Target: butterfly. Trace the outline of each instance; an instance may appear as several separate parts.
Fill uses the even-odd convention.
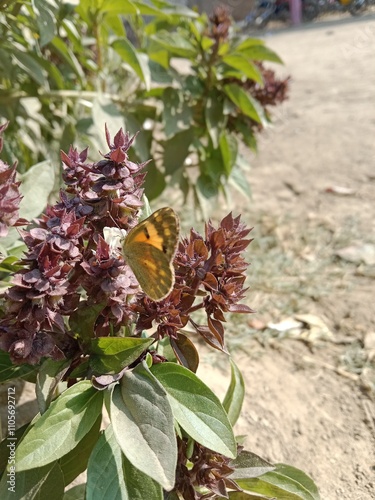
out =
[[[139,284],[144,292],[154,301],[159,301],[166,297],[171,291],[173,287],[175,278],[172,261],[176,251],[179,235],[179,219],[173,209],[166,207],[158,210],[134,227],[127,235],[122,245],[122,253],[133,272]]]

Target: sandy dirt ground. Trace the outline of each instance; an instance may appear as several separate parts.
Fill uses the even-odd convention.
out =
[[[286,462],[302,469],[312,476],[320,489],[322,500],[375,500],[375,341],[374,279],[375,275],[375,60],[375,17],[327,20],[297,29],[279,30],[264,35],[267,44],[283,58],[285,65],[279,74],[291,74],[290,99],[274,112],[274,127],[265,131],[259,139],[259,153],[249,173],[253,196],[251,204],[243,202],[242,215],[254,227],[249,256],[252,266],[249,275],[250,288],[248,302],[257,312],[249,321],[240,323],[235,334],[227,340],[234,358],[243,372],[247,389],[243,414],[236,425],[237,434],[247,434],[246,447],[273,462]],[[203,377],[220,395],[225,393],[227,372],[210,353],[204,359]],[[300,329],[292,329],[285,320],[299,315],[312,314]],[[283,322],[276,330],[268,325]]]
[[[291,75],[290,99],[274,112],[274,126],[266,130],[259,138],[259,155],[255,158],[244,150],[252,166],[249,176],[253,197],[251,202],[238,198],[230,208],[255,227],[248,257],[251,262],[248,302],[258,313],[229,325],[228,347],[243,373],[247,390],[243,411],[235,429],[238,435],[247,435],[245,447],[273,462],[285,462],[302,469],[312,476],[320,489],[322,500],[369,500],[375,498],[375,318],[374,295],[375,261],[375,64],[374,60],[375,18],[347,18],[264,34],[266,43],[283,58],[286,67],[278,69],[279,74]],[[205,351],[200,374],[219,396],[223,396],[228,384],[228,364],[225,356]],[[33,388],[29,386],[19,400],[19,418],[36,413],[36,403],[31,401]],[[299,320],[291,329],[288,317]]]

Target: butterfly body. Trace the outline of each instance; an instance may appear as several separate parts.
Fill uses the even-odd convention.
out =
[[[179,221],[175,212],[170,207],[165,207],[155,212],[132,229],[128,234],[123,244],[123,253],[127,263],[131,268],[139,283],[144,292],[153,300],[158,301],[166,297],[172,289],[174,284],[174,272],[172,261],[176,251],[179,234]]]

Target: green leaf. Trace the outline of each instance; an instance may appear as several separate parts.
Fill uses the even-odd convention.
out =
[[[99,304],[87,306],[86,302],[82,302],[79,307],[70,316],[69,321],[69,325],[74,335],[74,338],[78,339],[85,343],[89,343],[94,335],[94,329],[96,321],[100,313],[104,309],[104,304]]]
[[[119,373],[125,367],[129,365],[137,359],[155,340],[154,338],[146,338],[146,339],[127,337],[123,338],[117,337],[101,337],[91,340],[91,352],[95,355],[91,357],[90,364],[94,372],[101,374],[112,374]]]
[[[243,450],[236,458],[229,463],[229,466],[236,470],[230,475],[230,479],[236,480],[239,479],[243,479],[254,478],[262,475],[268,472],[275,470],[275,466],[274,466],[260,457],[253,453],[245,450]]]
[[[168,362],[154,365],[151,370],[167,392],[174,416],[181,427],[196,441],[210,449],[229,457],[235,458],[237,450],[236,443],[231,426],[225,411],[215,394],[191,371],[174,363]]]
[[[143,118],[141,111],[149,112],[151,115],[156,108],[150,107],[146,110],[146,106],[137,106],[136,111],[137,117],[130,113],[123,114],[123,118],[127,132],[132,135],[138,133],[132,148],[136,154],[138,161],[143,162],[149,161],[152,157],[151,149],[152,147],[152,130],[145,130],[143,127],[143,123],[148,117]],[[151,119],[155,118],[152,115]]]
[[[262,495],[254,494],[243,491],[238,492],[236,491],[231,491],[233,492],[229,492],[229,499],[232,500],[278,500],[275,498],[266,497]]]
[[[64,124],[62,133],[60,139],[60,145],[59,149],[63,151],[68,151],[70,146],[76,142],[77,129],[76,128],[76,123],[72,121],[68,121]]]
[[[36,393],[40,413],[42,414],[46,411],[50,404],[58,384],[70,366],[70,360],[55,361],[51,359],[47,359],[42,364],[37,374]]]
[[[8,445],[9,441],[6,436],[0,443],[0,476],[2,476],[8,465],[9,449]],[[28,428],[30,423],[30,422],[25,424],[19,428],[15,431],[13,437],[16,443],[19,443],[24,434]]]
[[[133,466],[159,483],[164,489],[169,490],[173,488],[175,481],[175,472],[177,460],[177,446],[174,428],[172,411],[165,391],[161,385],[144,365],[138,365],[132,372],[128,371],[124,373],[120,386],[116,386],[113,391],[110,409],[110,417],[116,439],[124,454]]]
[[[290,478],[296,481],[313,495],[314,500],[320,500],[320,497],[318,489],[314,481],[304,472],[299,469],[289,465],[281,463],[276,464],[277,471],[285,476]]]
[[[262,85],[263,83],[263,78],[261,73],[259,69],[246,57],[242,54],[238,53],[232,53],[223,57],[222,61],[229,66],[238,70],[244,75],[248,78]]]
[[[199,363],[199,357],[198,352],[192,341],[185,335],[179,332],[176,338],[170,338],[170,344],[173,349],[174,354],[182,365],[186,367],[191,371],[195,373],[197,371]]]
[[[222,99],[219,93],[213,90],[210,95],[207,97],[205,109],[205,117],[207,129],[211,139],[214,148],[218,148],[220,137],[224,130],[226,122],[227,117],[223,113],[223,108],[224,104]]]
[[[197,50],[187,37],[175,32],[173,33],[163,30],[155,34],[150,37],[150,39],[158,44],[163,48],[167,50],[172,55],[179,56],[194,60],[197,55]]]
[[[317,487],[310,477],[298,469],[284,464],[277,464],[276,469],[263,475],[259,478],[249,479],[237,479],[236,482],[243,488],[252,492],[270,496],[282,500],[320,500],[320,496]]]
[[[246,176],[242,169],[237,165],[235,165],[232,170],[231,175],[229,179],[229,183],[245,196],[250,199],[251,197],[251,188]]]
[[[92,427],[101,412],[103,396],[101,392],[94,390],[90,381],[81,381],[65,391],[52,403],[49,408],[37,421],[27,434],[19,445],[16,452],[17,469],[18,471],[41,467],[67,454],[79,443]]]
[[[232,426],[235,424],[240,414],[244,398],[245,392],[245,387],[243,378],[241,372],[237,366],[234,362],[232,358],[230,358],[231,368],[231,378],[230,385],[224,398],[223,406],[227,413],[229,421],[230,421]]]
[[[156,167],[154,163],[149,163],[146,168],[147,174],[144,185],[145,192],[149,200],[153,200],[157,198],[165,189],[167,184],[165,179],[165,175]]]
[[[256,139],[252,130],[250,126],[245,122],[244,117],[238,117],[235,121],[235,127],[236,131],[240,133],[242,137],[242,139],[249,148],[255,152],[257,151],[257,144]]]
[[[192,128],[175,134],[171,139],[163,142],[163,165],[165,169],[166,174],[173,174],[177,170],[182,167],[187,156],[189,152],[189,148],[193,140],[194,136],[194,132]]]
[[[14,365],[12,362],[8,353],[0,350],[0,382],[4,382],[10,380],[18,378],[23,378],[31,373],[37,371],[38,367],[25,364],[19,365]]]
[[[174,491],[172,491],[170,492],[165,494],[164,496],[164,500],[181,500],[180,496]]]
[[[238,52],[244,51],[253,46],[258,46],[258,45],[262,46],[266,43],[264,41],[258,38],[251,38],[246,37],[245,39],[240,39],[234,46],[235,51]]]
[[[220,150],[224,167],[225,167],[225,173],[227,177],[229,177],[236,162],[237,158],[238,150],[238,146],[236,137],[227,133],[223,134],[220,140]]]
[[[113,32],[114,36],[119,37],[126,37],[126,30],[123,21],[122,17],[118,15],[110,13],[106,14],[104,22],[108,30],[109,31]],[[108,2],[105,3],[108,4]]]
[[[266,121],[263,110],[260,104],[248,93],[236,84],[229,84],[224,86],[224,91],[234,104],[236,104],[242,113],[260,124],[265,125]]]
[[[85,74],[82,68],[78,59],[71,48],[59,37],[54,37],[50,44],[64,61],[67,65],[79,79],[81,85],[85,85]]]
[[[141,15],[152,16],[165,17],[168,15],[161,10],[143,1],[139,1],[133,0],[132,4],[136,5]]]
[[[241,52],[245,56],[252,60],[263,61],[269,61],[281,64],[283,64],[282,60],[274,51],[262,44],[247,44],[249,45],[244,44],[243,47],[239,46],[236,48],[236,52]]]
[[[169,63],[169,58],[167,50],[161,49],[154,51],[151,50],[152,46],[148,50],[149,50],[148,54],[150,59],[150,65],[152,61],[153,62],[157,64],[162,67],[165,71],[166,72],[164,76],[164,78],[168,80],[170,77],[172,80],[172,76],[169,71],[168,72],[170,66]]]
[[[126,0],[111,0],[110,2],[106,1],[100,2],[100,8],[101,12],[104,12],[112,14],[119,14],[124,15],[135,14],[139,14],[139,11],[135,5],[134,1]]]
[[[48,7],[48,3],[43,0],[33,0],[32,4],[35,16],[38,26],[40,38],[40,42],[41,48],[47,44],[54,38],[56,29],[55,16]]]
[[[94,449],[89,461],[88,468],[88,477],[86,493],[86,500],[100,500],[104,499],[109,500],[143,500],[147,498],[154,500],[163,500],[162,488],[148,476],[132,466],[123,454],[117,442],[111,424],[101,436]]]
[[[93,101],[92,116],[95,130],[97,131],[95,135],[100,150],[107,150],[108,146],[103,135],[105,124],[108,124],[111,137],[121,128],[125,128],[124,116],[119,110],[117,106],[110,99],[100,96]]]
[[[79,485],[73,487],[66,491],[64,495],[63,500],[83,500],[85,497],[86,484],[77,484]]]
[[[89,458],[99,438],[102,419],[102,415],[99,415],[95,423],[89,431],[77,445],[75,448],[65,455],[59,460],[60,466],[64,476],[64,480],[65,486],[69,484],[80,474],[86,470]]]
[[[190,104],[185,100],[182,92],[171,87],[165,89],[162,98],[164,106],[163,113],[164,131],[167,138],[174,136],[181,130],[191,129],[192,115]]]
[[[217,179],[213,179],[210,175],[202,173],[198,178],[196,182],[196,185],[199,191],[204,197],[208,199],[212,197],[217,196],[219,191],[220,183]]]
[[[202,48],[204,52],[208,51],[214,44],[215,43],[214,39],[207,36],[202,36],[200,41],[201,45]]]
[[[64,492],[64,482],[62,473],[59,466],[56,462],[44,466],[25,471],[18,472],[17,464],[15,467],[16,471],[14,489],[10,489],[13,485],[6,483],[9,479],[6,472],[3,476],[0,483],[0,498],[3,500],[39,500],[52,498],[58,500],[63,498]]]
[[[20,68],[26,72],[38,85],[43,86],[45,85],[46,81],[42,66],[39,63],[34,57],[25,52],[20,51],[13,48],[12,53],[13,56],[16,60],[16,62]]]
[[[173,19],[175,16],[181,23],[181,17],[192,18],[196,18],[200,15],[198,13],[184,5],[180,5],[175,3],[164,2],[159,0],[153,0],[153,3],[163,9],[164,13],[171,17]]]
[[[22,269],[24,267],[20,265],[19,264],[19,257],[15,256],[12,250],[12,255],[9,256],[0,261],[0,271],[7,273],[14,273]],[[0,247],[0,252],[4,255],[6,251],[6,249],[2,247]]]
[[[47,205],[49,197],[53,189],[55,177],[53,167],[51,161],[47,160],[39,163],[31,167],[26,173],[21,176],[21,184],[20,189],[23,196],[20,206],[20,216],[29,220],[33,219],[41,214]]]
[[[112,43],[112,48],[118,53],[124,62],[126,62],[145,85],[146,89],[148,90],[150,89],[151,81],[150,72],[148,64],[148,59],[146,55],[141,53],[137,52],[133,45],[125,38],[120,39],[116,40]]]

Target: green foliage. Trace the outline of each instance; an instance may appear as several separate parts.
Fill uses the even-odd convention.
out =
[[[232,458],[236,457],[236,444],[231,426],[226,413],[218,399],[206,385],[194,374],[187,369],[174,363],[162,363],[152,367],[152,372],[162,385],[167,393],[174,417],[178,423],[195,441],[212,450]]]
[[[163,500],[163,492],[161,486],[150,477],[143,473],[132,465],[123,453],[115,437],[111,424],[100,437],[91,456],[88,466],[88,478],[86,490],[86,500],[116,499],[120,498],[126,500],[142,500],[146,498],[151,498],[154,500]],[[107,465],[103,469],[103,463]]]
[[[20,442],[16,450],[17,470],[17,498],[46,498],[53,494],[54,498],[79,498],[83,487],[74,487],[63,496],[64,487],[70,483],[87,467],[86,499],[121,498],[134,500],[146,498],[163,499],[163,489],[173,489],[177,455],[174,420],[178,423],[187,435],[209,448],[227,456],[236,456],[236,446],[228,417],[215,395],[189,370],[174,363],[153,364],[151,372],[144,364],[124,373],[119,385],[109,386],[106,392],[111,423],[100,435],[102,393],[94,390],[89,381],[82,381],[62,393],[39,419],[22,429],[17,437]],[[251,452],[243,451],[228,464],[234,471],[229,477],[243,488],[243,492],[229,492],[230,499],[270,498],[292,500],[319,500],[316,487],[310,478],[297,469],[281,464],[274,466]],[[238,414],[243,398],[243,380],[236,366],[232,361],[232,377],[225,401],[229,414]],[[134,339],[103,339],[92,349],[106,352],[108,358],[113,357],[115,366],[120,350],[115,341],[130,341]],[[5,469],[0,485],[1,498],[12,498],[7,488]],[[62,363],[49,361],[44,371],[51,371],[54,363],[56,376],[60,378]],[[127,342],[123,342],[124,358],[128,355]],[[4,452],[9,441],[5,439],[0,445]],[[44,379],[49,387],[51,382],[45,376]],[[42,384],[41,371],[38,378]]]
[[[0,351],[0,382],[3,382],[17,378],[21,379],[27,376],[36,371],[36,367],[25,364],[17,366],[13,364],[9,356],[9,354],[3,351]]]
[[[83,438],[91,429],[101,412],[103,394],[93,389],[90,381],[81,381],[64,392],[59,398],[54,401],[46,412],[40,417],[23,438],[17,449],[17,472],[43,466],[59,459],[74,449]]]
[[[167,490],[171,490],[174,485],[177,460],[177,448],[172,409],[168,401],[166,392],[158,381],[145,366],[139,365],[131,372],[126,372],[119,386],[113,390],[110,408],[110,416],[117,442],[125,456],[134,467],[153,479]]]
[[[285,500],[319,500],[320,498],[317,488],[309,476],[298,469],[284,464],[276,464],[275,470],[268,472],[260,477],[256,478],[238,479],[237,482],[243,489],[263,495],[261,498],[279,498]],[[253,497],[242,496],[234,492],[230,498],[241,500]]]
[[[226,18],[219,22],[226,27],[220,31],[218,21],[180,6],[154,0],[150,2],[130,0],[118,2],[92,2],[81,0],[77,6],[66,2],[36,0],[30,3],[11,1],[0,14],[0,116],[10,121],[3,158],[9,164],[18,159],[20,172],[25,172],[37,163],[46,161],[50,173],[58,162],[59,149],[67,150],[71,144],[89,143],[95,151],[104,149],[98,133],[106,121],[111,129],[123,126],[131,133],[141,131],[136,140],[132,159],[142,162],[154,157],[154,162],[147,167],[146,193],[151,200],[159,196],[168,185],[177,186],[186,198],[192,191],[197,204],[201,196],[211,198],[225,192],[229,183],[249,196],[249,187],[238,172],[243,169],[238,146],[241,142],[256,145],[255,135],[269,120],[268,110],[254,90],[263,88],[268,83],[259,61],[281,62],[278,56],[257,39],[242,40],[229,28],[230,20]],[[50,192],[54,189],[49,180],[38,184]],[[35,197],[28,206],[40,203],[42,198]]]
[[[244,491],[229,491],[229,498],[239,500],[256,498],[290,500],[319,500],[319,494],[313,481],[300,470],[283,464],[273,465],[251,452],[242,450],[238,456],[230,423],[222,406],[214,394],[189,370],[174,363],[153,364],[151,372],[144,362],[131,371],[125,371],[119,384],[108,387],[104,394],[109,408],[110,424],[104,432],[100,432],[103,392],[94,390],[89,381],[81,381],[62,393],[42,416],[17,432],[16,469],[17,498],[82,498],[83,486],[76,486],[64,494],[64,488],[87,468],[86,498],[92,500],[105,498],[139,500],[146,498],[163,500],[163,489],[169,491],[174,487],[177,458],[176,433],[186,435],[215,451],[235,458],[228,463],[231,481],[235,481]],[[243,396],[243,380],[236,366],[232,361],[232,379],[225,401],[235,401],[237,393]],[[8,491],[6,462],[0,485],[1,498],[13,498]],[[1,455],[6,457],[8,438],[0,443]],[[55,363],[55,373],[60,373],[62,365],[48,360],[50,370]],[[109,344],[108,357],[112,356],[116,359],[118,352]],[[172,495],[166,498],[180,498]]]
[[[235,424],[240,414],[245,394],[245,387],[243,378],[241,373],[239,369],[231,358],[231,380],[226,394],[223,402],[223,406],[228,416],[231,425]]]

